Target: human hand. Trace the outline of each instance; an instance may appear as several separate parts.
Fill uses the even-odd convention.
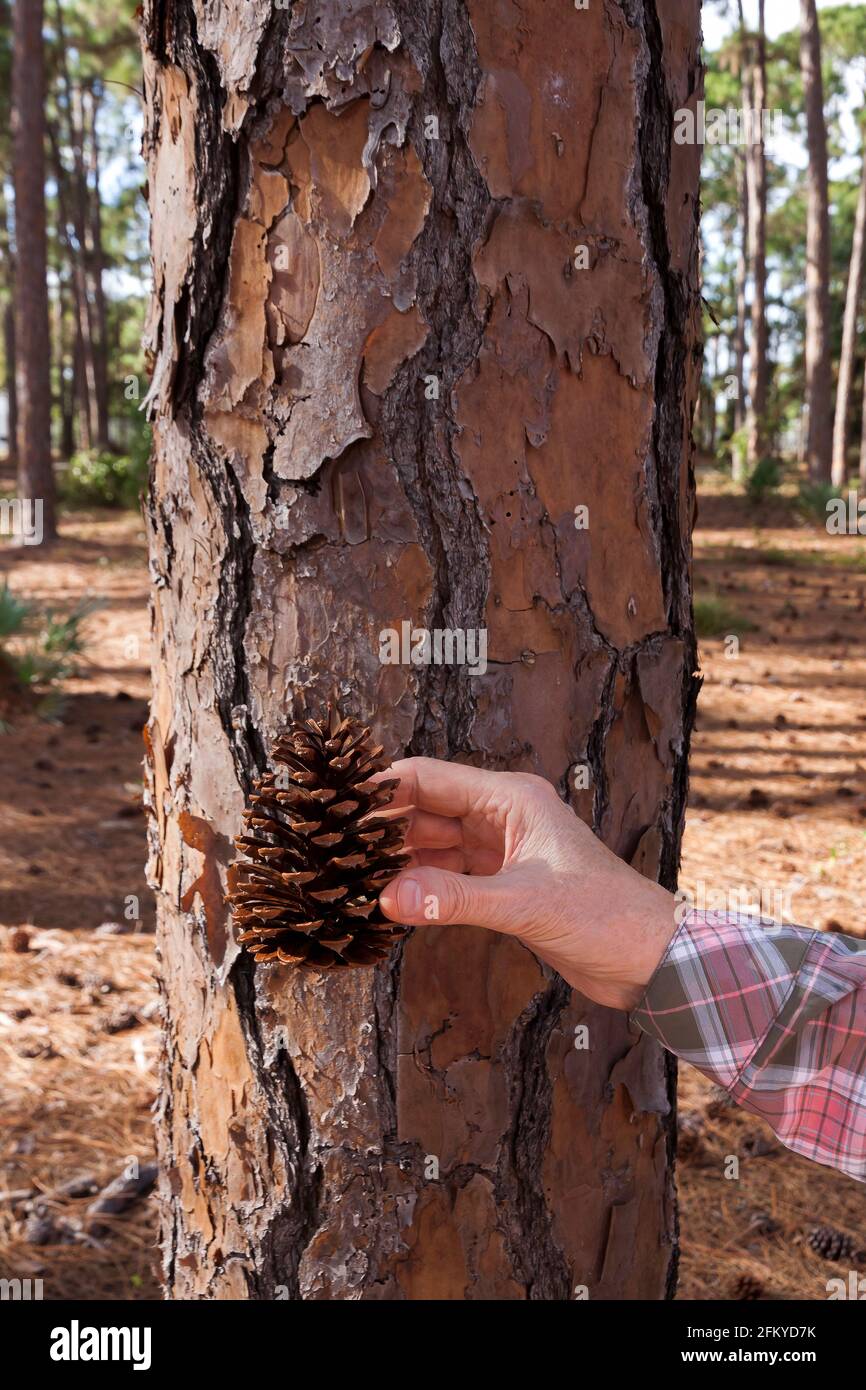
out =
[[[636,1007],[675,929],[675,896],[637,873],[606,848],[544,779],[530,774],[489,771],[455,763],[419,757],[400,760],[380,776],[401,779],[389,809],[409,818],[405,845],[413,860],[381,893],[380,905],[390,919],[407,925],[470,924],[514,935],[586,997],[610,1007],[626,1010]]]

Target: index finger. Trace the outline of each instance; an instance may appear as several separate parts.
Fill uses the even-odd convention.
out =
[[[479,802],[492,797],[501,798],[504,790],[503,780],[507,775],[459,763],[424,757],[412,757],[395,761],[389,769],[375,775],[376,780],[397,777],[401,780],[390,805],[394,807],[415,807],[449,817],[461,818],[479,809]]]

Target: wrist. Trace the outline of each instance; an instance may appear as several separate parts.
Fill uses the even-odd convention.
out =
[[[609,899],[595,935],[600,948],[592,965],[584,959],[574,970],[561,971],[573,986],[598,1003],[630,1013],[639,1005],[678,928],[677,912],[678,902],[673,893],[631,871],[627,891],[619,902]]]

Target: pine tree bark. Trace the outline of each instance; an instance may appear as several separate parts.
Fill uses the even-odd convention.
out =
[[[766,232],[767,198],[766,155],[762,119],[759,115],[755,142],[746,146],[749,209],[750,271],[752,294],[749,350],[749,405],[747,417],[747,471],[751,472],[765,455],[767,444],[767,411],[769,374],[768,351],[768,327],[766,315]],[[762,114],[766,107],[766,41],[764,0],[758,0],[758,26],[754,39],[754,55],[750,85],[752,108]]]
[[[13,22],[12,113],[16,256],[15,291],[16,394],[18,419],[17,440],[17,484],[20,498],[42,503],[42,535],[46,541],[56,536],[55,495],[51,450],[51,400],[46,228],[44,184],[45,158],[43,15],[43,0],[15,0]]]
[[[700,376],[697,246],[699,148],[672,144],[673,111],[700,98],[698,0],[628,0],[571,11],[555,26],[541,0],[506,15],[477,0],[408,0],[349,9],[333,0],[282,12],[265,0],[228,0],[218,8],[145,0],[143,26],[154,293],[148,328],[155,446],[147,517],[153,574],[154,694],[147,734],[152,880],[158,896],[165,1044],[158,1122],[165,1273],[169,1295],[182,1298],[514,1299],[661,1298],[674,1289],[676,1240],[673,1183],[673,1065],[620,1014],[589,1005],[515,941],[466,927],[416,930],[387,967],[320,978],[252,966],[232,939],[221,894],[247,787],[287,716],[316,711],[335,683],[346,710],[370,721],[390,754],[420,753],[543,773],[621,856],[670,886],[676,878],[696,684],[690,589],[691,419]],[[487,631],[489,670],[381,665],[379,633],[402,624]]]
[[[830,243],[827,141],[824,107],[820,33],[815,0],[801,0],[800,57],[807,127],[808,168],[805,363],[807,430],[806,456],[810,475],[814,481],[829,481],[831,474],[833,437],[832,402],[832,367],[830,333]]]
[[[842,487],[846,484],[848,473],[848,445],[849,423],[857,347],[857,329],[862,297],[864,273],[866,269],[866,139],[864,139],[863,158],[847,285],[836,399],[833,441],[832,481],[835,486]]]

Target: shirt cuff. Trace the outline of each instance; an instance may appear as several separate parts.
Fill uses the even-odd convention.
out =
[[[712,1076],[723,1088],[732,1089],[774,1029],[796,1003],[798,975],[815,933],[791,926],[779,926],[766,919],[730,913],[687,911],[632,1017],[639,1027],[663,1044],[669,1050]]]

